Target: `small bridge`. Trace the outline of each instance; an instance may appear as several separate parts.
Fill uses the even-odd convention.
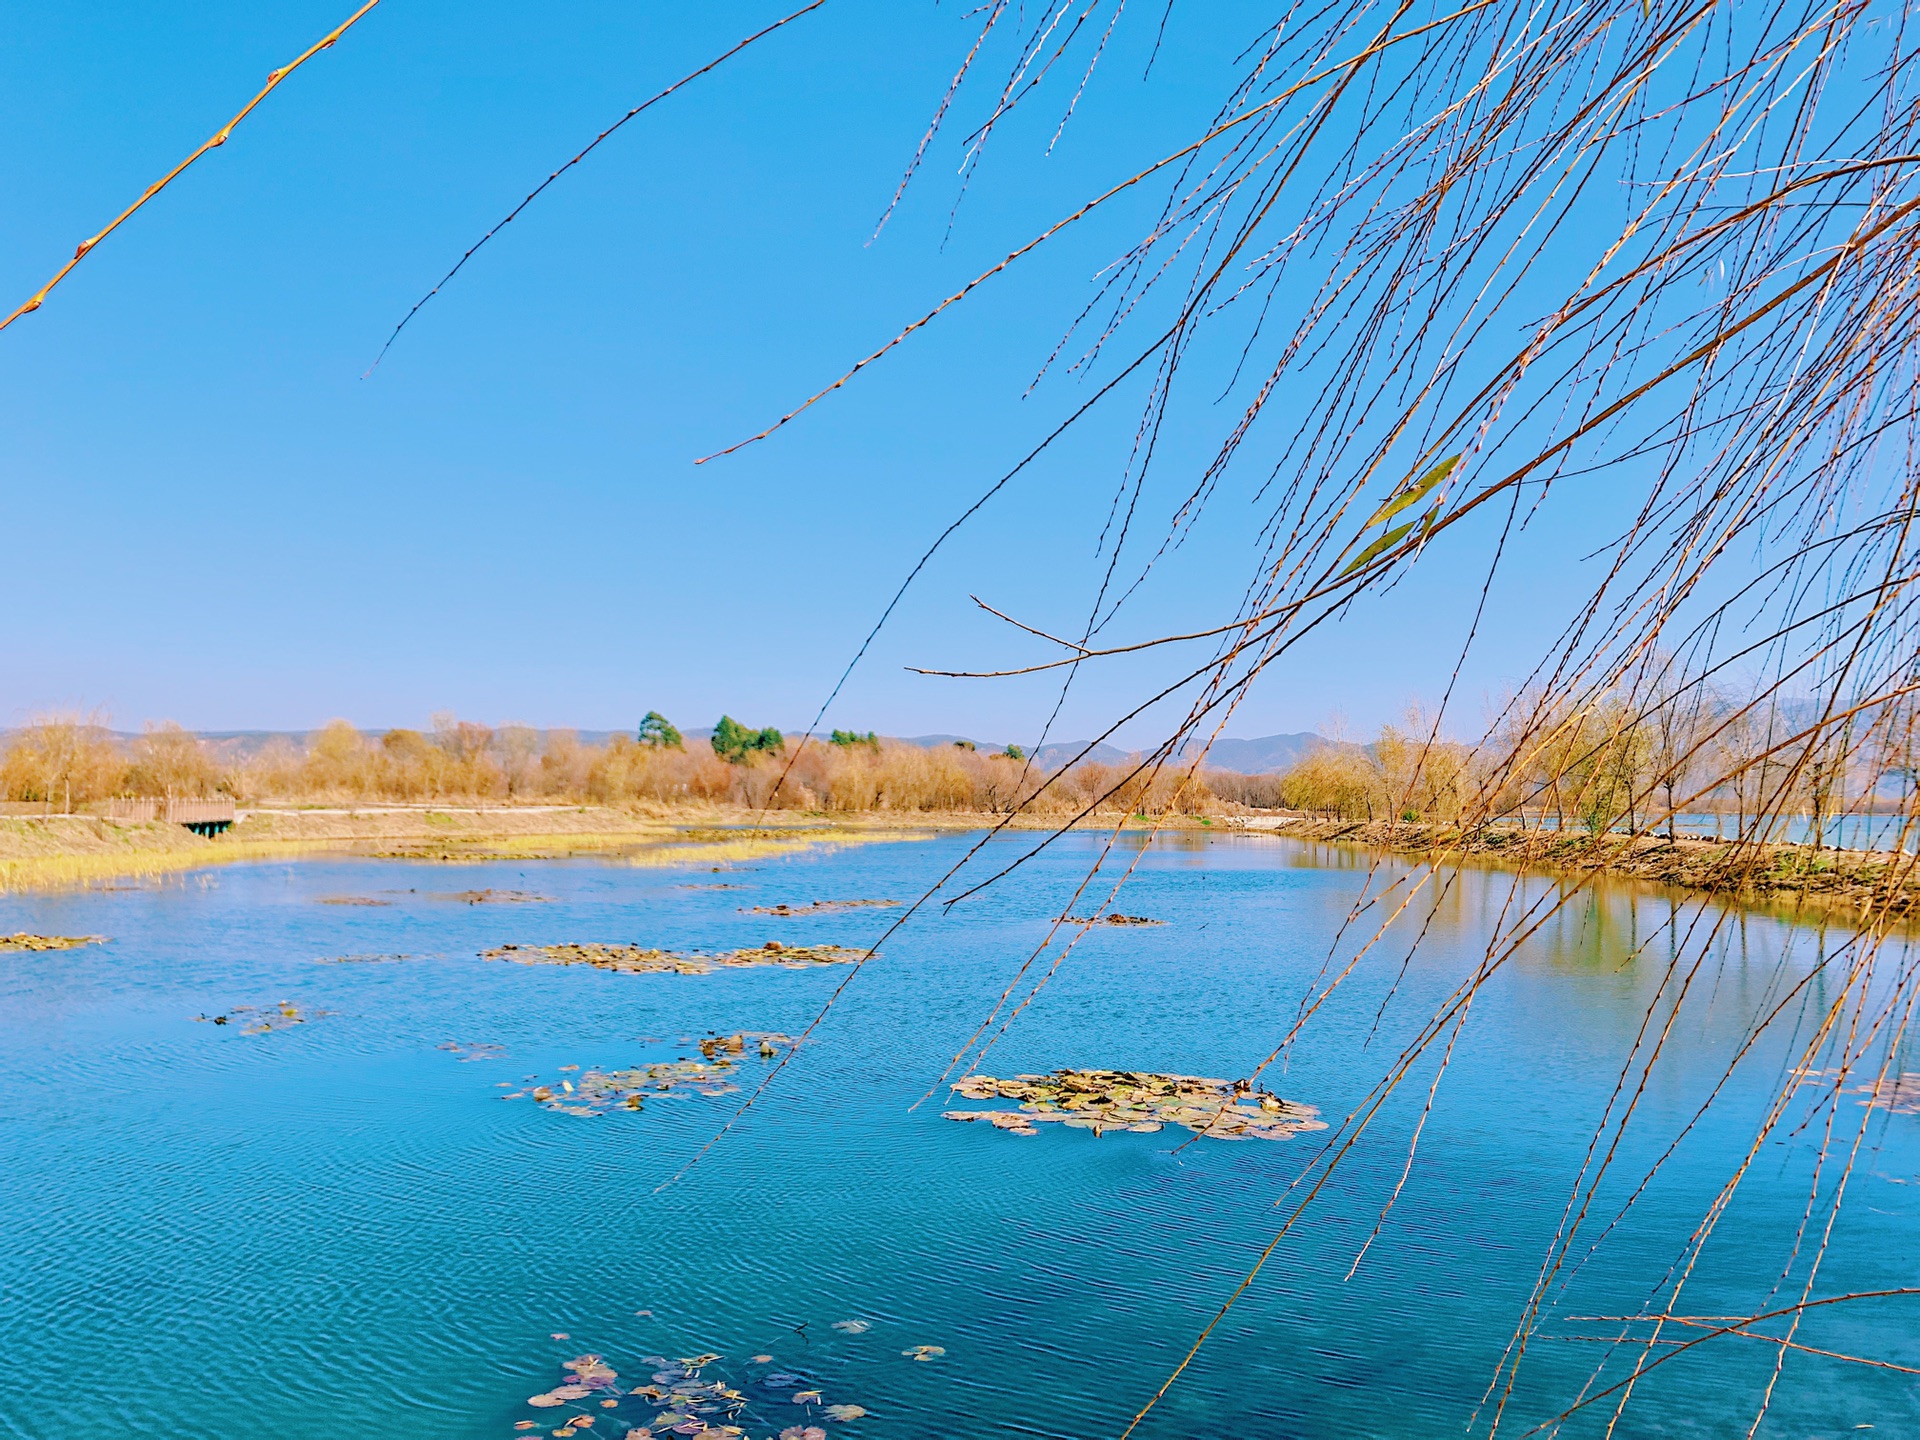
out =
[[[133,798],[108,800],[106,816],[111,820],[142,822],[160,820],[181,825],[199,835],[210,837],[225,832],[235,821],[235,805],[231,799],[193,800],[166,798]]]

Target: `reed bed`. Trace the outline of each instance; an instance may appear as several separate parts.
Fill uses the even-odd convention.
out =
[[[621,735],[602,745],[584,743],[571,731],[487,726],[443,715],[429,732],[399,729],[371,736],[338,719],[297,745],[281,739],[250,755],[232,755],[171,723],[152,726],[129,745],[119,743],[99,716],[46,716],[14,734],[0,757],[0,797],[67,813],[120,795],[229,796],[242,805],[569,804],[602,807],[654,807],[673,813],[700,806],[792,811],[1073,815],[1087,809],[1121,813],[1199,813],[1220,804],[1205,784],[1133,775],[1134,766],[1084,763],[1055,774],[1011,753],[990,754],[962,746],[931,748],[870,737],[838,744],[796,735],[727,761],[703,738],[651,745]]]
[[[257,860],[288,859],[304,855],[349,849],[349,842],[213,840],[191,849],[132,848],[116,851],[46,854],[0,859],[0,893],[42,891],[84,888],[110,881],[152,881],[217,864]]]

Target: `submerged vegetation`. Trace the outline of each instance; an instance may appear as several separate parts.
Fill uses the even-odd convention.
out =
[[[738,1056],[743,1064],[749,1048],[762,1061],[772,1060],[795,1043],[793,1037],[777,1032],[744,1031],[699,1042],[704,1060],[678,1059],[613,1070],[587,1069],[577,1077],[515,1090],[499,1098],[510,1100],[528,1098],[550,1110],[583,1118],[598,1116],[616,1109],[634,1112],[643,1111],[647,1100],[691,1091],[710,1098],[735,1093],[741,1088],[732,1081]]]
[[[1213,1138],[1286,1140],[1297,1134],[1325,1128],[1314,1108],[1285,1100],[1243,1082],[1178,1075],[1091,1069],[1062,1069],[1047,1075],[1020,1075],[1009,1080],[974,1074],[950,1086],[955,1095],[974,1100],[1009,1099],[1019,1102],[1017,1110],[947,1110],[944,1118],[963,1122],[984,1121],[1008,1133],[1032,1136],[1041,1123],[1058,1123],[1100,1135],[1107,1130],[1154,1134],[1170,1124]]]
[[[836,1422],[854,1422],[869,1413],[864,1405],[827,1401],[823,1388],[802,1371],[775,1369],[772,1355],[753,1356],[742,1375],[732,1381],[710,1375],[726,1357],[708,1353],[674,1360],[658,1354],[641,1357],[640,1364],[651,1367],[644,1382],[622,1385],[619,1372],[598,1354],[586,1354],[562,1363],[562,1383],[528,1398],[527,1404],[539,1410],[576,1409],[548,1432],[556,1436],[593,1435],[597,1419],[610,1418],[617,1433],[672,1434],[699,1440],[739,1440],[742,1436],[777,1433],[779,1440],[826,1440],[826,1430],[809,1422],[821,1417]],[[515,1426],[522,1431],[540,1429],[549,1422],[521,1421]]]
[[[315,1009],[304,1010],[285,1000],[270,1006],[239,1006],[222,1013],[212,1015],[202,1014],[194,1017],[197,1021],[219,1026],[238,1025],[241,1035],[257,1035],[282,1030],[330,1015],[330,1011]]]
[[[38,935],[19,932],[11,935],[0,935],[0,953],[17,952],[38,952],[76,949],[89,945],[106,943],[106,936],[58,936]]]
[[[864,908],[897,908],[901,902],[885,899],[853,899],[832,901],[815,901],[799,906],[783,903],[767,906],[743,907],[743,913],[748,913],[788,918],[835,913]]]
[[[586,943],[531,946],[508,944],[482,952],[482,958],[532,965],[585,966],[620,973],[667,973],[702,976],[717,968],[766,967],[802,968],[849,963],[865,952],[835,945],[793,946],[770,940],[760,947],[724,952],[677,952],[631,945]]]

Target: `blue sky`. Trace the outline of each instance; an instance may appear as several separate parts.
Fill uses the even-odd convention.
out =
[[[104,706],[122,727],[165,716],[199,728],[417,724],[442,707],[491,721],[617,728],[653,708],[696,726],[726,710],[754,724],[804,725],[924,544],[1088,393],[1072,376],[1028,384],[1128,231],[1125,218],[1041,253],[763,445],[698,468],[694,458],[760,428],[1014,244],[1191,128],[1215,106],[1257,13],[1244,3],[1176,13],[1151,76],[1142,78],[1150,25],[1122,34],[1052,154],[1045,151],[1065,99],[996,141],[955,212],[961,122],[936,145],[901,211],[876,241],[872,230],[977,23],[926,0],[837,0],[628,126],[497,239],[416,321],[371,378],[361,377],[399,316],[525,191],[627,108],[783,10],[594,0],[533,9],[486,0],[387,0],[339,45],[288,81],[217,151],[92,255],[39,311],[2,334],[0,725],[54,705]],[[266,76],[347,14],[345,3],[107,3],[16,10],[0,65],[1,281],[9,310],[118,209],[232,113]],[[929,568],[826,721],[885,732],[1032,738],[1053,703],[1048,683],[933,680],[902,669],[1032,660],[1041,650],[972,607],[971,592],[1044,628],[1077,629],[1104,561],[1094,553],[1134,413],[1115,411],[1011,486]],[[1240,736],[1321,727],[1337,712],[1359,733],[1442,687],[1480,579],[1472,546],[1428,558],[1389,596],[1363,604],[1268,675],[1229,728]],[[1468,673],[1469,713],[1530,665],[1584,578],[1570,558],[1603,539],[1604,502],[1573,495],[1538,524],[1536,545],[1505,575],[1489,636]],[[1130,637],[1216,615],[1245,584],[1254,512],[1229,493],[1118,625]],[[1055,734],[1102,730],[1158,672],[1146,661],[1082,677]],[[1189,479],[1205,414],[1168,442],[1168,486]],[[1152,716],[1119,738],[1152,739]]]

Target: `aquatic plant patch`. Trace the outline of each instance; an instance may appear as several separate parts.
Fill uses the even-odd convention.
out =
[[[506,890],[483,889],[454,892],[433,892],[426,895],[427,899],[472,905],[485,904],[513,904],[552,903],[552,897],[529,892]]]
[[[964,1122],[983,1121],[1009,1133],[1033,1136],[1042,1123],[1058,1123],[1100,1134],[1109,1129],[1152,1134],[1171,1124],[1209,1137],[1281,1140],[1302,1132],[1326,1128],[1313,1107],[1285,1100],[1241,1082],[1192,1076],[1092,1069],[1062,1069],[1047,1075],[1023,1074],[1008,1080],[977,1074],[951,1085],[954,1093],[971,1100],[1007,1099],[1019,1102],[1015,1110],[945,1110],[945,1118]]]
[[[796,969],[852,962],[863,953],[860,949],[832,945],[794,946],[771,940],[761,947],[719,953],[669,951],[632,945],[608,944],[565,944],[541,946],[505,945],[481,952],[482,958],[532,965],[583,965],[618,973],[668,973],[703,976],[718,968],[777,966]]]
[[[865,908],[897,908],[901,902],[887,899],[853,899],[832,901],[815,901],[805,905],[797,906],[782,903],[771,906],[759,906],[743,909],[743,913],[757,914],[788,918],[826,914]]]
[[[506,1046],[490,1042],[469,1043],[455,1042],[444,1042],[435,1048],[455,1054],[462,1063],[503,1059],[507,1058]]]
[[[366,896],[325,896],[318,899],[317,903],[327,905],[357,907],[384,907],[392,905],[392,901]]]
[[[21,932],[0,937],[0,953],[39,952],[77,949],[88,945],[106,943],[107,936],[54,936],[38,935]]]
[[[326,957],[321,957],[318,963],[337,964],[382,963],[394,963],[407,961],[416,957],[403,953],[366,953]]]
[[[1831,1091],[1838,1087],[1838,1095],[1856,1097],[1853,1102],[1859,1106],[1901,1115],[1920,1114],[1920,1072],[1893,1072],[1880,1077],[1857,1069],[1849,1072],[1837,1070],[1795,1070],[1796,1088],[1817,1087]],[[1850,1085],[1841,1083],[1848,1079],[1859,1082]]]
[[[238,1006],[220,1014],[195,1016],[196,1021],[219,1026],[236,1025],[242,1035],[257,1035],[285,1029],[329,1016],[335,1012],[317,1009],[304,1010],[283,1000],[274,1006]]]
[[[827,1400],[822,1389],[802,1373],[771,1368],[772,1356],[753,1356],[744,1374],[732,1379],[723,1374],[724,1357],[710,1353],[673,1360],[658,1354],[640,1357],[644,1379],[626,1380],[604,1357],[589,1352],[562,1363],[561,1383],[528,1398],[528,1406],[551,1415],[516,1422],[514,1430],[524,1433],[545,1429],[560,1440],[577,1435],[645,1434],[685,1436],[700,1440],[736,1440],[743,1436],[777,1435],[778,1440],[826,1440],[827,1429],[811,1422],[822,1419],[841,1424],[859,1420],[869,1413],[863,1404]]]
[[[698,1043],[703,1060],[684,1058],[613,1070],[592,1069],[546,1084],[539,1084],[499,1097],[508,1100],[529,1098],[547,1109],[584,1118],[605,1114],[612,1110],[643,1111],[647,1100],[691,1092],[714,1098],[740,1090],[734,1079],[750,1048],[761,1062],[772,1060],[795,1043],[792,1037],[775,1032],[740,1032],[727,1036],[711,1037]],[[578,1066],[563,1066],[561,1071],[579,1071]]]
[[[1064,923],[1086,925],[1135,926],[1158,926],[1166,923],[1161,920],[1143,916],[1135,916],[1116,913],[1109,913],[1096,917],[1084,917],[1068,915],[1061,918]]]

